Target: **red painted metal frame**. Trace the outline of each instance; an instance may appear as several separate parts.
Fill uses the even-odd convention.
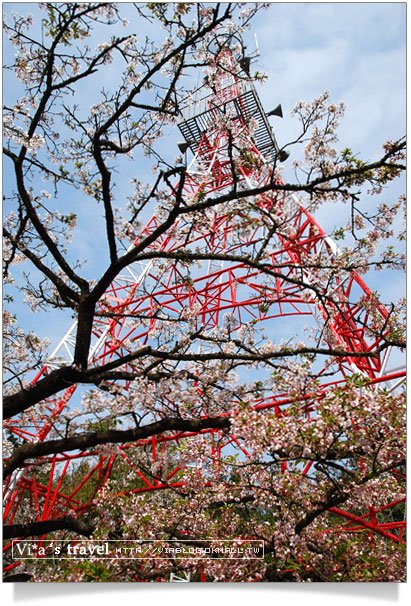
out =
[[[318,402],[330,387],[341,383],[355,372],[362,373],[374,385],[403,377],[405,373],[382,372],[383,363],[378,349],[383,339],[380,328],[388,317],[386,309],[376,301],[374,316],[356,301],[361,297],[374,302],[375,297],[359,275],[354,272],[342,279],[336,273],[327,284],[315,283],[320,298],[307,293],[304,285],[315,279],[316,265],[333,265],[335,261],[335,246],[306,209],[282,190],[283,182],[276,180],[277,191],[262,193],[255,197],[254,214],[255,224],[244,237],[238,232],[245,219],[238,213],[214,211],[212,225],[207,229],[193,225],[184,240],[178,238],[179,231],[185,227],[183,217],[145,251],[170,254],[201,247],[211,258],[209,270],[188,280],[178,259],[168,259],[167,270],[160,279],[155,261],[145,277],[151,291],[142,293],[137,282],[115,279],[99,303],[93,329],[94,338],[103,342],[90,364],[98,366],[127,355],[131,343],[149,343],[150,333],[156,326],[156,313],[159,308],[177,316],[184,307],[198,306],[198,325],[208,330],[221,324],[223,314],[227,311],[234,313],[240,325],[252,321],[273,321],[290,316],[312,316],[314,308],[318,320],[326,324],[334,339],[346,349],[365,357],[344,357],[340,363],[340,377],[319,387],[305,400]],[[177,465],[165,480],[149,478],[137,468],[127,454],[130,449],[151,445],[154,462],[158,448],[164,449],[167,444],[201,434],[220,434],[215,429],[201,432],[172,432],[118,448],[118,455],[103,456],[95,451],[64,453],[40,459],[38,463],[51,462],[51,469],[47,485],[36,479],[35,465],[14,476],[5,503],[4,522],[12,524],[22,505],[29,506],[37,520],[57,518],[68,512],[79,515],[91,505],[99,489],[107,481],[116,456],[120,456],[134,470],[140,485],[127,491],[140,493],[181,487]],[[232,140],[227,132],[213,125],[202,136],[197,152],[197,161],[206,165],[206,171],[186,173],[182,195],[191,200],[224,193],[233,187],[263,189],[273,177],[265,168],[264,161],[252,138],[248,135],[247,161],[237,163],[238,175],[233,177]],[[261,224],[257,216],[275,208],[283,228],[276,235],[276,248],[269,253],[273,269],[278,275],[274,286],[267,288],[261,281],[262,272],[242,261],[233,261],[217,267],[218,255],[236,255],[261,240]],[[16,437],[25,441],[44,441],[75,392],[77,386],[70,386],[63,394],[47,400],[45,414],[40,419],[33,415],[31,427],[23,426],[18,416],[6,424]],[[400,544],[406,523],[378,524],[370,504],[370,512],[360,517],[333,507],[331,512],[356,523],[348,529],[356,532],[362,527]],[[67,495],[63,489],[65,478],[72,464],[87,459],[92,466]],[[257,410],[273,409],[278,416],[290,401],[288,394],[275,394],[264,399],[256,399],[253,404]],[[217,117],[224,100],[235,99],[240,82],[234,77],[230,85],[214,94],[210,111]],[[135,244],[152,234],[161,223],[161,218],[153,216],[137,238]],[[247,134],[247,125],[241,114],[233,120],[235,128]],[[34,383],[50,372],[51,365],[46,364],[34,379]],[[235,444],[246,454],[240,443],[231,436],[223,444]],[[84,487],[92,487],[86,499],[78,494]],[[128,326],[125,319],[130,316],[135,318],[134,326]],[[400,499],[384,507],[397,506]],[[218,457],[220,445],[212,455]],[[303,268],[303,280],[297,270]],[[309,472],[310,462],[302,473]],[[134,365],[125,365],[124,369],[132,369]]]

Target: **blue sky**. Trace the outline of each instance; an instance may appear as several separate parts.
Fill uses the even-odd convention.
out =
[[[365,160],[377,159],[382,144],[388,139],[398,139],[405,131],[405,61],[406,3],[283,3],[273,3],[255,18],[252,32],[257,33],[261,55],[251,68],[267,73],[266,84],[256,87],[266,112],[281,102],[285,119],[271,118],[280,146],[296,137],[297,120],[290,117],[290,112],[297,100],[311,100],[328,88],[334,101],[342,100],[347,106],[346,115],[341,125],[340,134],[341,148],[350,147]],[[85,221],[80,237],[75,240],[80,258],[88,258],[87,268],[91,276],[101,263],[100,237],[104,235],[103,225],[96,216],[94,208],[82,204]],[[330,232],[337,223],[342,224],[349,219],[342,216],[347,210],[323,208],[319,213],[319,223]],[[371,276],[371,288],[381,288],[394,297],[401,292],[404,280],[400,274],[392,275],[389,280],[382,281],[379,273],[376,283]],[[3,3],[5,12],[38,13],[37,5],[30,3]],[[55,325],[48,323],[47,332],[54,343],[65,332],[58,319]],[[166,135],[165,146],[177,155],[176,141],[182,138],[177,130]],[[82,98],[87,110],[93,102],[94,84],[82,88]],[[126,182],[142,168],[127,161],[125,166]],[[6,98],[15,90],[7,74],[4,78]],[[285,165],[285,178],[294,179],[290,161],[297,150]],[[254,51],[253,33],[246,33],[248,51]],[[388,200],[401,192],[399,184],[386,194]],[[144,171],[148,182],[156,179],[146,167]],[[26,317],[27,325],[32,325],[33,317]],[[130,13],[130,6],[123,6],[125,12]]]
[[[259,41],[261,54],[259,63],[269,77],[268,83],[261,89],[261,97],[264,105],[268,105],[277,99],[282,100],[284,111],[289,111],[298,99],[311,100],[325,89],[329,90],[334,100],[343,100],[347,107],[346,117],[341,130],[341,142],[372,155],[375,151],[375,146],[388,138],[399,138],[405,131],[405,55],[406,3],[292,3],[272,3],[269,9],[256,18],[255,27]],[[287,138],[290,126],[285,121],[281,126],[281,133]]]
[[[296,100],[311,101],[325,90],[329,90],[333,101],[343,101],[347,108],[339,130],[340,148],[349,147],[364,160],[377,160],[383,142],[398,139],[406,132],[406,3],[379,2],[323,3],[278,3],[272,2],[268,10],[258,15],[254,23],[260,47],[260,57],[254,67],[268,73],[267,83],[257,88],[264,107],[268,111],[281,102],[285,119],[271,119],[280,146],[292,139],[297,127],[296,120],[289,117]],[[405,278],[397,272],[381,279],[382,274],[367,279],[372,289],[377,289],[384,298],[399,296],[405,287]],[[337,225],[348,221],[347,208],[325,207],[318,212],[318,219],[322,227],[329,232]],[[390,201],[405,191],[405,177],[384,193],[380,201]],[[294,179],[290,165],[285,164],[285,178]],[[250,40],[249,50],[254,47]]]

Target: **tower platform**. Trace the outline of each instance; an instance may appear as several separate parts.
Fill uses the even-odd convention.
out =
[[[239,81],[219,91],[218,97],[213,94],[191,102],[181,109],[183,120],[177,125],[194,155],[197,151],[204,133],[215,128],[216,118],[222,113],[241,120],[246,125],[253,118],[257,120],[258,126],[254,136],[256,147],[268,162],[272,162],[279,152],[279,148],[274,134],[252,83]],[[216,105],[216,98],[223,100],[220,105]]]

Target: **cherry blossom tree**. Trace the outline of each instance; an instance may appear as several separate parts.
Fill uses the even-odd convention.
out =
[[[109,3],[45,3],[41,24],[15,13],[3,25],[16,54],[5,78],[18,78],[19,98],[4,108],[5,160],[10,180],[4,202],[4,276],[8,307],[4,313],[4,417],[6,422],[4,476],[12,484],[23,470],[33,478],[47,477],[56,455],[91,451],[106,462],[91,505],[53,518],[41,517],[26,504],[5,527],[5,538],[44,536],[116,540],[141,537],[149,542],[146,560],[60,562],[51,570],[41,559],[24,565],[34,581],[167,580],[171,574],[191,574],[193,580],[286,581],[397,581],[404,578],[403,539],[393,531],[403,512],[404,394],[373,381],[363,372],[341,375],[343,361],[372,360],[389,349],[404,350],[403,302],[383,301],[367,290],[356,302],[367,336],[375,345],[366,352],[337,339],[331,328],[334,314],[342,305],[336,294],[339,283],[368,271],[403,270],[403,253],[393,241],[403,240],[400,222],[405,199],[392,200],[388,186],[404,172],[404,140],[386,142],[374,160],[365,162],[350,149],[339,150],[337,130],[345,109],[325,92],[312,102],[297,102],[292,115],[301,124],[300,135],[281,150],[304,149],[293,161],[295,180],[285,181],[281,152],[266,163],[248,148],[259,124],[252,120],[240,131],[230,115],[221,113],[216,128],[228,134],[231,186],[222,192],[184,189],[188,173],[183,160],[167,150],[167,136],[181,119],[181,108],[201,90],[213,92],[223,71],[247,83],[264,79],[241,68],[239,59],[226,63],[227,48],[233,58],[244,56],[243,35],[261,5],[167,3],[134,4],[133,27],[122,17],[122,6]],[[152,281],[166,280],[170,266],[177,267],[188,292],[203,263],[241,264],[263,277],[258,309],[265,315],[273,304],[270,292],[279,279],[302,292],[301,299],[323,310],[322,323],[305,336],[274,340],[264,322],[242,321],[231,311],[211,332],[200,325],[198,305],[184,305],[176,315],[160,304],[137,314],[124,305],[113,311],[109,304],[109,290],[122,271],[149,262]],[[323,205],[340,204],[349,218],[332,234],[345,245],[333,258],[319,254],[274,262],[270,247],[277,237],[287,243],[293,239],[293,221],[272,203],[282,195],[293,213],[300,195],[310,213]],[[61,364],[33,379],[46,363],[51,345],[35,324],[27,332],[20,327],[12,307],[23,292],[25,306],[41,318],[51,313],[75,319],[72,364]],[[112,361],[90,360],[95,321],[115,318],[130,335],[137,322],[147,327],[147,339],[129,339]],[[216,214],[234,216],[236,231],[230,252],[184,246],[192,233],[209,234]],[[206,545],[220,540],[259,541],[265,550],[253,558],[228,559],[207,554]],[[30,440],[15,428],[41,425],[48,414],[47,402],[78,385],[80,396],[49,418],[46,438]],[[152,540],[186,541],[199,555],[156,557]],[[83,461],[52,489],[69,491],[69,483],[91,474],[91,464]],[[173,441],[154,458],[146,443],[157,436],[174,436],[178,432],[195,436]],[[135,472],[168,488],[143,492]],[[89,270],[82,258],[85,240],[99,254]],[[258,228],[263,235],[247,247],[240,238]],[[149,279],[137,282],[137,294],[148,297],[152,283]],[[261,403],[272,394],[283,394],[281,405],[266,407]],[[263,185],[241,178],[245,171],[265,176]],[[181,248],[164,249],[164,237],[173,237]],[[153,213],[157,224],[150,231],[143,227]],[[365,194],[374,201],[372,211],[362,205]],[[196,165],[200,181],[208,167]],[[349,517],[361,527],[343,526]]]

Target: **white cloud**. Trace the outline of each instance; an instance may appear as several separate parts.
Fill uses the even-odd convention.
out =
[[[272,3],[269,9],[259,16],[255,25],[262,53],[255,68],[267,71],[268,83],[258,91],[265,107],[269,109],[281,100],[286,120],[282,125],[275,123],[276,131],[290,141],[295,133],[295,127],[287,116],[297,100],[311,100],[328,88],[335,101],[343,100],[347,107],[346,118],[341,129],[342,144],[364,151],[369,156],[376,146],[388,139],[399,138],[405,130],[405,4],[387,3]]]

